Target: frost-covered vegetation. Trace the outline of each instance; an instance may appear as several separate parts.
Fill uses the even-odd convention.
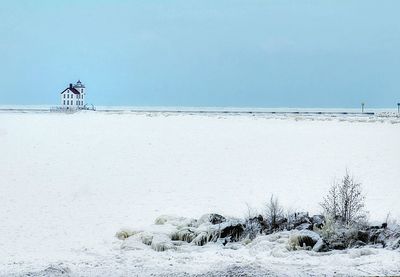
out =
[[[362,191],[361,187],[361,183],[356,182],[354,178],[347,172],[340,183],[335,183],[331,188],[327,196],[326,196],[321,204],[325,214],[336,221],[349,226],[356,224],[361,224],[365,223],[367,215],[366,211],[364,210],[365,204],[365,196]]]
[[[211,242],[220,244],[224,246],[229,245],[234,248],[235,242],[245,245],[250,243],[259,236],[270,236],[280,232],[286,238],[285,249],[289,251],[298,250],[312,250],[316,252],[324,252],[332,250],[343,250],[349,248],[358,248],[369,245],[397,250],[400,246],[400,227],[396,224],[387,225],[387,221],[380,226],[369,226],[366,220],[365,199],[360,182],[358,184],[347,171],[341,182],[333,185],[321,204],[324,214],[311,216],[304,212],[285,213],[284,209],[280,204],[277,197],[271,196],[265,207],[264,214],[258,214],[249,205],[246,218],[231,218],[216,214],[207,214],[197,219],[164,215],[157,218],[154,225],[147,231],[123,229],[116,233],[116,237],[123,240],[122,249],[142,249],[140,242],[145,245],[149,245],[153,250],[162,251],[179,248],[184,245],[202,246]]]

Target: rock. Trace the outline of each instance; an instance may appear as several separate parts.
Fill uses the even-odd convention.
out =
[[[294,229],[301,225],[302,224],[306,223],[311,224],[311,221],[308,215],[308,213],[302,212],[297,212],[290,215],[289,216],[287,220],[288,223],[286,224],[288,230]]]
[[[139,233],[138,236],[142,242],[143,244],[150,245],[152,244],[153,237],[154,235],[152,233],[148,232],[141,232],[143,233]]]
[[[300,230],[299,243],[301,247],[304,243],[307,246],[313,247],[319,240],[320,238],[319,234],[316,233],[312,231],[306,230],[302,230],[301,232]]]
[[[302,230],[300,231],[291,231],[293,232],[290,237],[289,240],[289,244],[291,249],[295,250],[302,249],[307,249],[311,250],[321,238],[318,234],[312,231],[308,230]]]
[[[366,231],[361,231],[361,230],[357,232],[356,240],[357,238],[357,240],[362,242],[364,243],[368,243],[369,239],[369,233]]]
[[[155,221],[155,224],[158,225],[162,225],[168,222],[169,221],[175,220],[178,217],[167,215],[162,215],[158,217],[157,217]]]
[[[346,249],[346,243],[343,241],[338,241],[340,240],[329,243],[329,248],[333,250],[342,250]]]
[[[174,249],[176,248],[174,244],[172,242],[168,235],[164,234],[157,234],[153,236],[151,244],[151,248],[156,251],[160,251],[158,252],[165,251],[170,249]]]
[[[191,227],[186,227],[176,231],[176,232],[171,235],[171,239],[176,241],[177,240],[184,241],[189,243],[197,236],[195,228]]]
[[[228,225],[222,228],[220,234],[220,238],[226,238],[230,237],[230,242],[234,242],[239,241],[243,234],[245,229],[242,223],[233,223],[232,225]]]
[[[358,240],[356,241],[352,241],[349,243],[349,247],[352,248],[358,248],[366,246],[366,243],[362,241]]]
[[[298,230],[312,230],[312,225],[309,223],[303,223],[301,224],[294,229]]]
[[[272,227],[273,230],[284,230],[286,228],[288,220],[287,218],[282,218],[278,220],[277,220],[275,224]]]
[[[266,229],[268,227],[268,223],[267,222],[263,217],[262,215],[258,215],[257,217],[254,217],[247,220],[252,223],[257,222],[260,226],[262,230]]]
[[[210,223],[215,224],[220,224],[226,221],[226,218],[224,216],[217,214],[210,214],[210,215],[209,219]]]
[[[220,224],[224,222],[226,222],[226,218],[224,216],[217,214],[205,214],[198,220],[199,224],[203,223],[208,222],[215,225],[216,224]]]
[[[371,228],[369,231],[369,242],[373,244],[382,244],[384,248],[386,244],[387,235],[385,233],[385,229]]]
[[[311,223],[318,228],[322,228],[324,226],[325,222],[325,217],[322,215],[313,215],[311,218]]]
[[[325,241],[324,241],[321,237],[313,247],[312,250],[315,252],[325,252],[329,251],[329,248]]]
[[[137,233],[139,232],[137,231],[136,231],[129,229],[125,228],[123,229],[122,229],[115,234],[116,237],[121,240],[124,240],[131,236],[132,236]]]
[[[202,246],[209,242],[211,239],[211,235],[206,232],[201,232],[192,240],[192,244],[194,244],[198,246]]]
[[[380,226],[370,226],[366,229],[369,230],[375,230],[380,229]]]

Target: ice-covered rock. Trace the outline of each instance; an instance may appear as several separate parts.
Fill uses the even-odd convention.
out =
[[[203,232],[198,233],[196,237],[192,240],[192,244],[199,246],[202,246],[209,242],[211,240],[212,236],[211,234],[203,231]]]
[[[143,244],[150,245],[152,244],[152,239],[153,241],[154,234],[153,234],[149,232],[142,232],[138,234],[139,237]]]
[[[245,229],[243,225],[244,224],[242,224],[238,222],[233,222],[229,224],[223,224],[226,225],[222,227],[220,233],[220,237],[223,238],[229,238],[230,240],[230,242],[234,242],[239,241],[243,234]]]
[[[208,222],[212,224],[220,224],[226,221],[226,218],[224,216],[217,214],[205,214],[198,220],[199,224],[202,224]]]
[[[294,229],[299,230],[312,230],[312,226],[311,223],[303,223],[299,225]]]
[[[119,239],[122,240],[128,239],[127,238],[136,234],[141,231],[138,231],[126,228],[123,228],[114,235]]]
[[[358,232],[357,230],[357,235],[356,239],[359,241],[366,243],[368,243],[369,239],[369,233],[367,231],[359,230]]]
[[[303,230],[299,231],[295,230],[294,232],[293,230],[289,239],[289,245],[290,249],[294,250],[303,249],[307,250],[311,250],[320,239],[321,237],[315,232],[308,230]]]
[[[197,236],[196,229],[192,227],[183,227],[172,234],[171,239],[173,240],[177,240],[184,241],[189,243],[193,241]]]
[[[171,239],[168,235],[164,234],[157,234],[153,236],[151,244],[151,248],[156,251],[164,251],[172,249],[174,249],[177,247],[172,243]]]
[[[325,252],[329,251],[329,248],[325,241],[321,238],[320,238],[313,247],[312,250],[315,252]]]
[[[358,240],[356,241],[351,241],[348,246],[348,247],[353,248],[359,248],[363,247],[367,245],[365,242]]]
[[[325,223],[325,217],[322,215],[313,215],[311,218],[311,222],[313,225],[314,226],[318,228],[322,228],[322,227]]]
[[[287,231],[279,231],[266,236],[262,234],[261,222],[265,222],[261,216],[242,220],[233,218],[229,218],[216,214],[206,214],[198,220],[190,218],[163,215],[157,218],[154,225],[149,226],[145,231],[141,231],[124,228],[116,233],[116,237],[124,241],[120,249],[140,250],[148,246],[157,251],[162,251],[190,245],[201,246],[211,242],[222,245],[226,248],[235,249],[240,245],[235,243],[241,242],[240,246],[247,245],[253,249],[257,243],[267,248],[272,247],[277,255],[286,255],[285,250],[314,250],[316,252],[325,252],[331,250],[357,249],[373,244],[378,244],[391,249],[400,249],[400,228],[373,226],[363,230],[358,226],[349,227],[330,223],[321,216],[314,216],[310,217],[305,213],[296,213],[296,223],[303,222],[294,229]],[[285,251],[281,249],[275,249],[275,244],[283,245]],[[324,224],[321,229],[315,226],[318,224]],[[328,232],[324,229],[334,226]],[[316,231],[310,231],[311,227]]]

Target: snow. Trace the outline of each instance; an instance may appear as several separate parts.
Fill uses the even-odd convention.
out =
[[[20,112],[0,112],[0,219],[0,275],[27,273],[39,276],[51,271],[65,271],[75,275],[180,274],[186,273],[201,274],[236,272],[270,273],[278,275],[305,274],[400,275],[400,252],[381,249],[362,250],[354,249],[324,254],[307,251],[286,251],[284,246],[289,236],[277,238],[259,237],[248,246],[209,244],[205,246],[183,246],[181,250],[155,251],[148,245],[132,240],[130,244],[115,237],[115,233],[122,229],[140,231],[152,226],[156,218],[164,214],[196,218],[206,213],[218,213],[229,216],[244,216],[247,204],[260,209],[273,193],[287,209],[320,213],[318,204],[335,178],[341,178],[347,167],[363,184],[371,219],[382,222],[389,211],[394,218],[400,218],[399,186],[400,174],[400,127],[398,118],[309,116],[300,116],[202,113],[96,112],[81,112],[73,114]],[[169,247],[159,234],[156,247]]]

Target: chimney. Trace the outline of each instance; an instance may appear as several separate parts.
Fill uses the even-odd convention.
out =
[[[70,83],[69,86],[69,88],[72,88],[72,83]]]

